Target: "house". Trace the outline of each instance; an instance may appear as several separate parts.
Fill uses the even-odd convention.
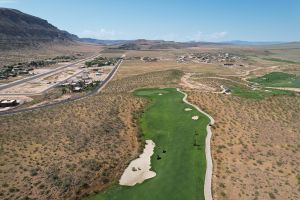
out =
[[[13,65],[13,70],[14,70],[18,71],[23,69],[23,66],[21,65],[15,65],[14,67]]]
[[[19,74],[21,75],[24,74],[22,75],[26,74],[29,74],[29,71],[27,70],[23,70],[19,71]]]
[[[85,81],[86,80],[90,80],[91,78],[87,75],[82,75],[81,79]]]
[[[222,87],[224,88],[224,92],[222,93],[226,94],[227,93],[231,93],[231,89],[226,87]]]
[[[18,76],[17,75],[17,73],[10,73],[9,76],[14,77]]]
[[[6,107],[13,107],[18,105],[19,104],[17,100],[1,100],[0,103],[0,107],[3,107],[1,108]]]
[[[8,77],[4,75],[0,75],[0,80],[8,79]]]
[[[69,84],[72,86],[76,86],[78,82],[74,81],[73,81]]]
[[[89,85],[93,83],[94,82],[90,79],[88,80],[84,80],[84,83],[85,85]]]
[[[73,88],[72,91],[75,92],[81,92],[82,90],[82,88],[77,86]]]
[[[67,87],[71,84],[67,82],[63,83],[62,82],[61,86],[66,87]]]

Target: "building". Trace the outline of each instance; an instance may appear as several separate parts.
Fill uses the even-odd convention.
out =
[[[18,105],[19,104],[17,100],[1,100],[0,103],[0,107],[3,107],[1,108],[6,107],[13,107]]]
[[[0,75],[0,80],[8,79],[8,77],[4,75]]]
[[[82,88],[77,86],[73,88],[72,91],[75,92],[81,92],[82,90]]]

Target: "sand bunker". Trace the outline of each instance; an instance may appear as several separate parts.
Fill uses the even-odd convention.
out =
[[[157,95],[161,96],[164,94],[160,93]]]
[[[193,116],[192,119],[194,120],[198,120],[199,118],[199,116]]]
[[[188,111],[192,111],[192,109],[190,108],[185,108],[184,110],[188,112]]]
[[[156,172],[150,171],[151,167],[151,156],[153,155],[154,151],[155,143],[151,140],[146,140],[146,144],[143,153],[137,159],[133,160],[125,170],[119,181],[120,186],[121,185],[128,186],[134,186],[135,184],[144,182],[144,180],[152,178],[156,176]]]

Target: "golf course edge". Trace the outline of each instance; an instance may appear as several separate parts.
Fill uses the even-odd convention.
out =
[[[205,142],[205,146],[206,164],[207,162],[205,177],[204,188],[204,192],[205,200],[213,200],[212,193],[212,188],[211,190],[212,182],[212,172],[213,166],[211,152],[211,138],[212,136],[211,125],[213,125],[215,121],[211,116],[202,110],[197,106],[189,102],[188,103],[187,96],[189,96],[178,88],[176,90],[184,95],[183,100],[185,103],[193,107],[206,116],[210,119],[210,123],[208,124],[206,129],[207,131],[207,133]]]

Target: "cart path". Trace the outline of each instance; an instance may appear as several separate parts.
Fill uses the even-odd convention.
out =
[[[264,88],[272,89],[285,90],[297,92],[300,92],[300,88],[296,88],[282,87],[266,87]]]

